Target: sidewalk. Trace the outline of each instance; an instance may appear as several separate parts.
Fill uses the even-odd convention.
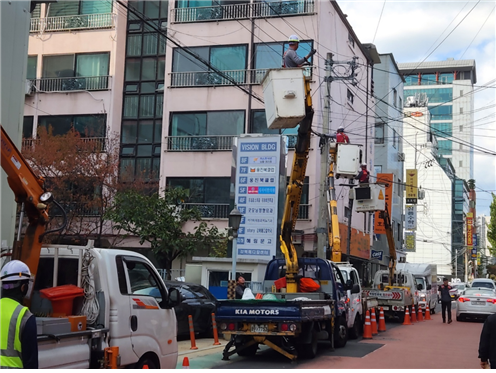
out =
[[[476,369],[480,368],[478,356],[478,346],[483,323],[479,322],[459,322],[455,321],[451,324],[443,324],[441,314],[434,314],[431,321],[425,321],[411,325],[400,325],[376,336],[369,340],[362,340],[358,344],[376,344],[377,349],[360,358],[328,355],[299,365],[298,368],[307,369],[325,368],[342,369]],[[455,314],[453,310],[453,320]]]
[[[212,359],[216,362],[221,360],[222,356],[222,351],[228,342],[220,337],[219,341],[220,345],[214,345],[214,338],[203,338],[201,339],[197,339],[195,344],[198,349],[194,350],[191,350],[191,342],[189,339],[187,340],[178,341],[178,363],[176,367],[178,369],[182,368],[184,357],[188,357],[190,365],[190,368],[194,369],[203,368],[195,365],[195,359],[209,355],[212,355]]]

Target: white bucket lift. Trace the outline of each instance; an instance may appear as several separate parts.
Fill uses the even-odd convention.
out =
[[[359,186],[352,189],[354,194],[355,203],[354,203],[357,212],[365,212],[384,211],[386,199],[385,198],[385,186],[380,184],[363,184]]]
[[[337,146],[336,173],[336,178],[352,179],[358,174],[360,167],[360,145],[357,145],[340,143]]]
[[[305,84],[304,80],[303,69],[299,68],[283,68],[281,69],[272,69],[267,72],[262,82],[263,88],[267,125],[270,129],[293,128],[305,117]]]

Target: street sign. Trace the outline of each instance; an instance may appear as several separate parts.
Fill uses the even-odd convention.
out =
[[[276,253],[276,249],[279,245],[278,234],[279,188],[281,179],[285,180],[286,172],[284,165],[284,158],[281,159],[281,154],[286,150],[282,136],[250,136],[237,138],[233,154],[236,166],[235,173],[235,204],[243,216],[238,232],[237,245],[237,257],[246,259],[261,258],[271,259]],[[283,172],[285,178],[280,178]]]
[[[392,197],[393,191],[394,175],[391,173],[378,173],[377,176],[377,183],[386,184],[385,193],[385,201],[387,205],[387,209],[390,217],[392,214]],[[386,234],[383,219],[379,217],[379,212],[376,211],[374,221],[374,234]]]
[[[470,212],[466,214],[466,240],[467,246],[473,246],[473,213]]]
[[[406,172],[406,203],[409,204],[417,204],[418,195],[418,191],[417,170],[415,169],[407,169]]]
[[[371,259],[376,259],[380,261],[382,261],[383,257],[383,251],[377,250],[371,250]]]
[[[417,226],[417,216],[416,205],[406,205],[405,208],[405,229],[410,230],[416,230]]]

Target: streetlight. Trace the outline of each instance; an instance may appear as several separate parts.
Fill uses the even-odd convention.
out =
[[[235,207],[229,214],[229,228],[233,230],[232,241],[233,242],[232,249],[232,272],[231,279],[236,281],[236,266],[237,248],[237,244],[238,230],[241,222],[242,216],[239,210]]]

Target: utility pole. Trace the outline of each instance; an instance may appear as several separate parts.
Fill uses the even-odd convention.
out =
[[[335,198],[334,184],[332,179],[332,185],[328,177],[331,162],[335,162],[330,153],[329,134],[330,130],[329,125],[331,121],[330,114],[331,82],[338,80],[355,80],[355,73],[357,56],[350,61],[332,61],[333,53],[327,53],[325,63],[326,74],[325,78],[326,86],[325,109],[323,115],[323,134],[320,140],[321,159],[320,170],[321,175],[320,184],[319,209],[318,224],[316,229],[317,237],[317,257],[324,259],[331,256],[331,253],[327,254],[326,252],[329,248],[329,226],[330,222],[329,209],[329,198]],[[333,76],[332,69],[335,64],[338,65],[348,65],[350,69],[350,73],[346,76],[339,75]]]
[[[326,191],[327,187],[326,178],[328,171],[328,166],[329,142],[321,139],[321,157],[320,170],[321,178],[320,187],[319,210],[317,233],[317,257],[325,259],[327,255],[326,250],[328,246],[328,232],[327,223],[328,225],[327,195]],[[330,114],[330,99],[331,67],[333,54],[327,52],[325,64],[326,75],[325,73],[326,89],[325,104],[323,116],[323,134],[325,135],[329,134]]]

